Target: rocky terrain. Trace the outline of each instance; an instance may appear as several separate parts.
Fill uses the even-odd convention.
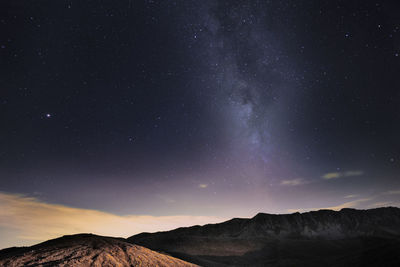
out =
[[[324,210],[283,215],[259,214],[250,219],[233,219],[224,223],[182,228],[171,231],[151,234],[145,233],[129,237],[128,241],[159,251],[163,251],[180,258],[205,266],[400,266],[400,209],[390,207],[367,210],[343,209],[339,211]]]
[[[400,208],[389,207],[366,210],[344,209],[338,211],[324,210],[283,215],[259,214],[250,219],[233,219],[222,223],[180,228],[165,232],[138,234],[127,239],[97,236],[90,234],[83,234],[61,237],[30,247],[0,249],[0,266],[199,266],[366,266],[400,266]]]
[[[80,234],[76,235],[66,236],[48,241],[31,247],[13,248],[5,249],[0,251],[0,266],[58,266],[92,266],[96,267],[109,266],[119,266],[123,267],[128,266],[176,266],[187,267],[195,265],[167,255],[158,253],[143,247],[127,243],[122,239],[98,236],[89,234]]]

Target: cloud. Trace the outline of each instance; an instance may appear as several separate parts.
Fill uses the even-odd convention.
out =
[[[208,187],[208,184],[199,184],[198,187],[203,189]]]
[[[360,196],[357,194],[352,194],[344,196],[344,198],[354,198]]]
[[[374,208],[378,207],[391,206],[400,207],[400,202],[398,202],[397,196],[392,196],[400,194],[400,190],[388,190],[390,191],[381,192],[374,195],[369,196],[365,198],[362,198],[347,202],[334,206],[323,207],[315,208],[297,208],[287,209],[287,211],[291,213],[296,212],[304,212],[323,209],[339,210],[345,208]],[[343,198],[353,198],[361,196],[353,193],[352,195],[347,195]]]
[[[400,190],[390,190],[382,193],[385,195],[389,195],[400,194]]]
[[[322,176],[323,179],[333,179],[341,177],[341,174],[337,172],[333,172],[331,173],[327,173]]]
[[[280,184],[280,185],[289,186],[296,186],[301,185],[309,183],[303,179],[299,178],[297,179],[287,180],[283,180]]]
[[[85,233],[92,233],[102,235],[127,237],[142,232],[149,232],[169,230],[179,227],[210,223],[222,222],[228,218],[224,218],[211,216],[192,216],[188,215],[166,216],[134,215],[121,216],[96,210],[75,208],[56,204],[45,203],[33,197],[27,197],[22,195],[3,193],[0,192],[0,235],[2,238],[0,241],[0,248],[18,245],[31,245],[38,242],[68,234]]]
[[[344,176],[359,176],[364,174],[364,172],[362,171],[357,170],[355,171],[348,171],[344,172]]]
[[[334,206],[323,207],[317,208],[306,208],[292,209],[288,209],[287,211],[292,213],[295,212],[302,212],[313,211],[323,209],[335,210],[336,211],[340,210],[344,208],[360,208],[360,204],[373,200],[375,198],[371,197],[373,198],[366,198],[358,199],[353,201],[347,202]]]
[[[364,173],[363,171],[355,170],[351,170],[353,171],[339,172],[335,172],[327,173],[321,176],[321,178],[328,180],[333,179],[344,177],[357,176],[363,175]]]
[[[394,202],[386,201],[388,202],[378,202],[368,205],[368,208],[375,208],[389,206]]]
[[[339,210],[345,208],[358,208],[361,203],[367,202],[372,200],[374,198],[365,198],[361,199],[358,199],[353,201],[347,202],[344,203],[336,206],[332,206],[324,208],[323,209]]]
[[[171,204],[176,203],[176,200],[167,196],[156,194],[155,197],[159,198],[161,200],[166,203]]]

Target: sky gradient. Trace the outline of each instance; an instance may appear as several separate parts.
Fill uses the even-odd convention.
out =
[[[33,243],[63,234],[88,231],[100,234],[128,236],[143,231],[159,231],[192,224],[221,221],[233,217],[250,217],[259,212],[280,213],[326,208],[400,206],[400,55],[400,4],[396,1],[182,1],[131,0],[123,1],[10,1],[0,3],[0,123],[0,234],[7,237],[0,247]],[[121,232],[109,231],[109,221],[120,226]],[[61,223],[70,211],[73,215],[67,224]],[[111,218],[100,225],[97,216]],[[149,218],[144,229],[139,218]],[[24,221],[34,221],[28,228],[22,227]]]

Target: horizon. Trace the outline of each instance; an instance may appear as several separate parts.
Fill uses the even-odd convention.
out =
[[[58,3],[48,0],[23,2],[5,0],[0,3],[0,55],[3,69],[0,81],[0,121],[3,126],[0,137],[0,248],[32,244],[66,234],[88,231],[115,236],[172,229],[197,224],[220,222],[237,217],[247,218],[259,213],[281,214],[321,209],[400,207],[400,79],[400,22],[398,1],[326,1],[190,0],[170,1],[148,0],[123,0],[115,2],[70,0]]]
[[[224,219],[221,222],[222,218],[213,218],[217,220],[214,222],[203,222],[196,224],[191,224],[182,226],[176,226],[168,225],[165,229],[149,231],[144,230],[132,233],[128,233],[128,231],[123,235],[114,235],[110,232],[104,232],[101,234],[92,231],[84,232],[86,231],[81,232],[77,231],[78,232],[63,233],[65,234],[43,236],[38,239],[30,240],[30,242],[24,243],[17,245],[2,247],[2,243],[4,243],[0,241],[0,250],[15,247],[27,247],[39,244],[51,240],[56,239],[67,236],[88,235],[92,235],[106,237],[127,239],[133,236],[142,234],[157,233],[168,232],[174,230],[185,228],[190,228],[198,226],[204,226],[209,225],[222,224],[228,222],[232,220],[239,219],[250,220],[261,214],[262,215],[268,215],[283,216],[300,214],[300,215],[309,213],[314,212],[329,211],[334,212],[341,212],[345,210],[366,211],[384,209],[400,209],[399,207],[390,206],[378,207],[366,209],[345,208],[335,209],[324,208],[320,209],[312,209],[304,211],[295,211],[288,213],[276,213],[278,214],[260,212],[252,216],[248,217],[236,217]],[[163,222],[162,216],[158,218],[152,218],[153,222]],[[151,216],[141,215],[136,216],[140,218],[148,218]],[[179,219],[184,216],[177,215],[176,218]],[[89,229],[93,229],[97,228],[91,225]],[[106,224],[105,224],[102,226],[111,226]],[[45,226],[42,228],[46,228],[49,226]],[[134,221],[132,226],[135,226]],[[4,244],[8,244],[5,241]]]
[[[125,215],[121,216],[96,210],[73,208],[61,205],[40,202],[34,198],[29,198],[19,195],[14,195],[14,200],[29,202],[28,206],[34,210],[35,216],[25,216],[26,210],[20,210],[16,207],[8,204],[9,209],[16,213],[12,216],[7,215],[7,209],[2,209],[8,205],[0,201],[0,223],[3,227],[15,228],[17,231],[8,231],[12,234],[12,238],[8,239],[6,234],[0,242],[0,250],[11,247],[31,246],[40,243],[67,235],[88,234],[103,236],[127,238],[131,236],[143,233],[152,233],[163,232],[183,228],[213,224],[220,224],[235,219],[251,219],[260,214],[269,215],[283,215],[303,214],[312,212],[327,211],[341,212],[343,210],[350,209],[359,211],[368,210],[392,208],[398,208],[400,207],[387,206],[368,208],[360,208],[344,207],[341,205],[335,207],[315,208],[296,210],[289,210],[285,213],[276,213],[258,212],[252,215],[239,217],[238,216],[228,218],[212,216],[187,216],[183,215],[165,216],[133,215]],[[57,223],[47,221],[48,216],[57,216]],[[39,206],[46,205],[47,212],[44,213]],[[72,222],[64,222],[67,216],[73,218]],[[86,222],[90,221],[90,225],[82,226],[82,221]],[[16,240],[16,244],[9,246],[10,240]],[[0,199],[4,201],[4,194],[0,191]],[[122,226],[122,230],[113,230]],[[18,235],[23,235],[23,238],[19,238]],[[76,211],[71,214],[71,210]],[[92,213],[89,217],[87,213]],[[81,213],[87,214],[82,216]],[[61,226],[63,230],[59,230]]]

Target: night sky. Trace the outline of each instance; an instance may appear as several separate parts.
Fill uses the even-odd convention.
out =
[[[4,0],[0,4],[0,206],[9,210],[0,221],[0,233],[11,233],[9,222],[17,206],[43,205],[86,211],[98,211],[120,218],[142,214],[164,219],[169,216],[200,216],[224,218],[254,216],[257,212],[284,213],[323,208],[400,206],[400,3],[396,1],[250,1],[157,0],[101,1],[24,1]],[[17,239],[10,235],[10,246]],[[42,216],[33,212],[31,218]]]

